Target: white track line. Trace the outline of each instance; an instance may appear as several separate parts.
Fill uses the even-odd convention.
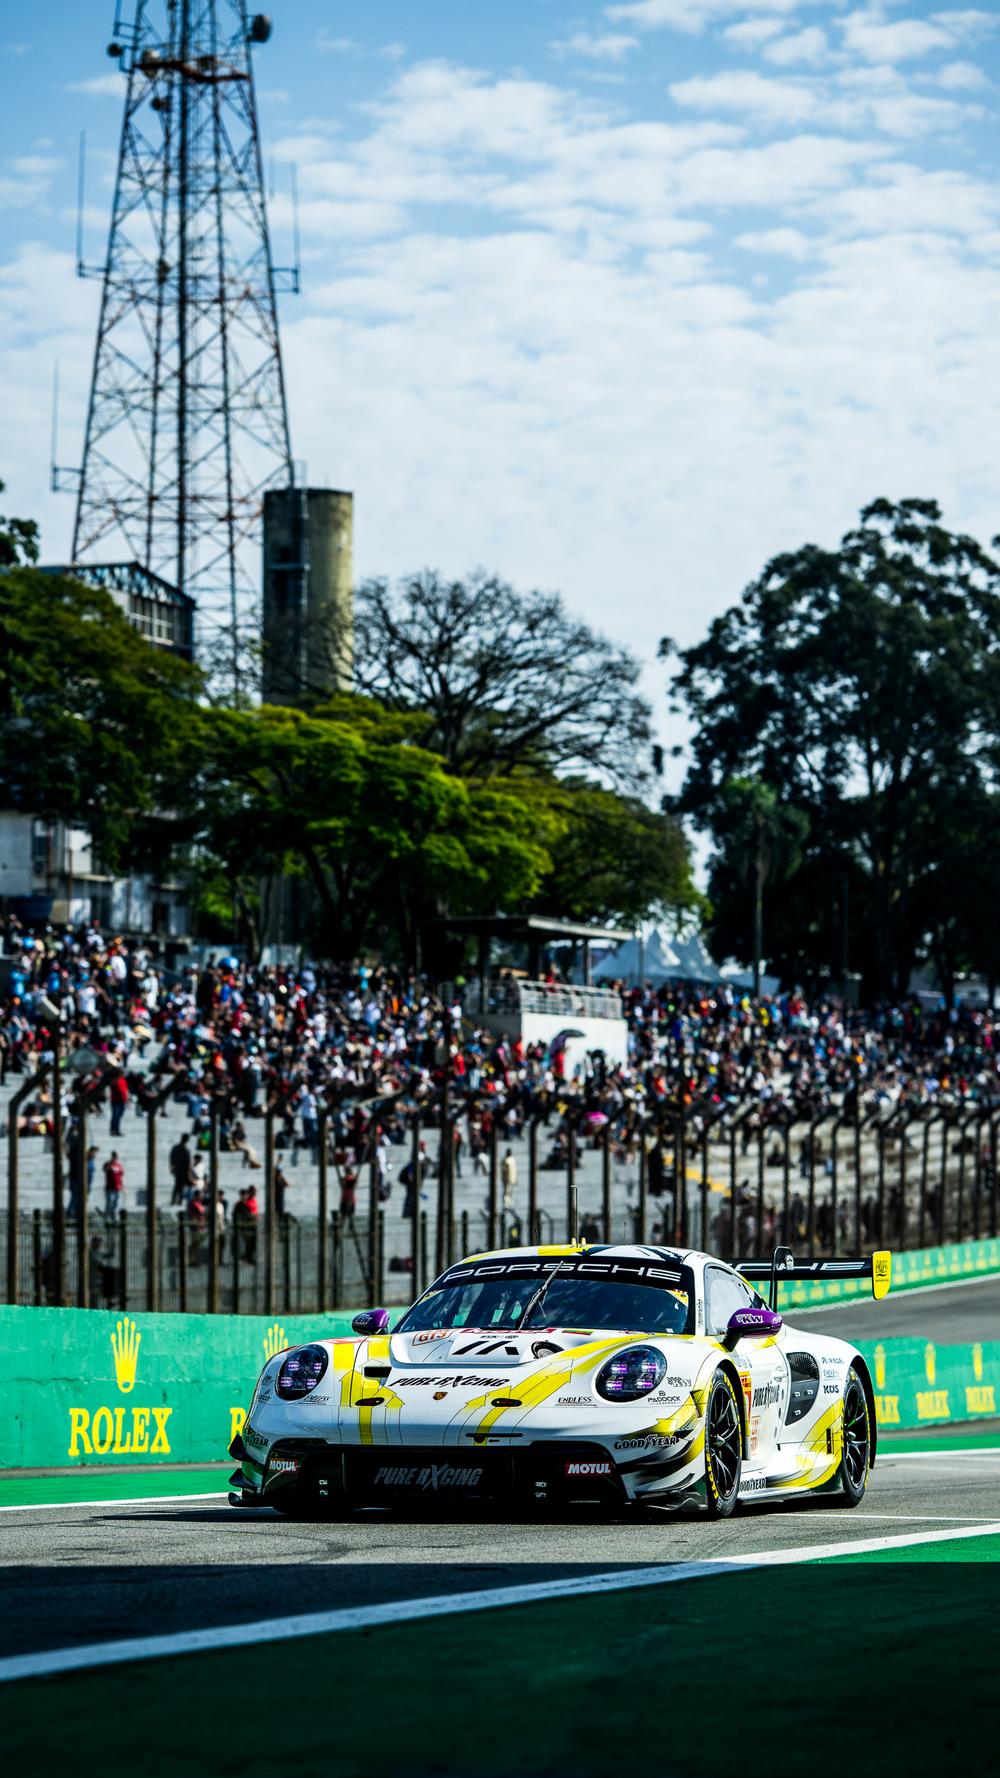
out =
[[[438,1617],[575,1597],[593,1596],[774,1566],[793,1564],[981,1536],[1000,1536],[1000,1521],[972,1527],[782,1549],[733,1558],[718,1557],[699,1562],[600,1573],[575,1579],[540,1582],[350,1608],[32,1653],[0,1660],[0,1683],[137,1661],[278,1642],[313,1635],[372,1628]]]
[[[880,1299],[860,1295],[825,1304],[813,1304],[789,1305],[789,1312],[792,1319],[804,1314],[812,1314],[864,1307],[884,1309],[887,1303],[897,1303],[911,1297],[920,1297],[940,1291],[956,1289],[992,1281],[1000,1285],[1000,1272],[981,1272],[965,1278],[945,1281],[935,1284],[915,1284],[889,1293],[888,1297]]]
[[[154,1495],[124,1498],[106,1497],[84,1501],[64,1502],[45,1502],[29,1504],[0,1505],[0,1513],[33,1512],[52,1510],[74,1511],[83,1508],[115,1506],[155,1505],[190,1501],[226,1498],[225,1490],[171,1495]]]
[[[879,1470],[885,1464],[898,1462],[935,1460],[945,1462],[955,1457],[967,1460],[984,1459],[991,1462],[1000,1458],[1000,1446],[986,1446],[979,1448],[948,1449],[905,1452],[878,1451],[878,1464]]]

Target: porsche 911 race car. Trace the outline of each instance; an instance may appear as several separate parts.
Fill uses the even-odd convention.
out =
[[[856,1348],[817,1329],[806,1333],[785,1326],[776,1309],[781,1278],[869,1277],[876,1297],[890,1288],[891,1256],[796,1263],[789,1248],[778,1248],[770,1261],[741,1261],[737,1269],[706,1254],[655,1246],[581,1244],[496,1251],[451,1265],[390,1328],[387,1310],[366,1311],[352,1322],[356,1338],[323,1339],[279,1353],[265,1365],[231,1455],[240,1461],[229,1498],[234,1505],[269,1505],[292,1517],[362,1506],[467,1503],[561,1507],[579,1503],[678,1507],[700,1502],[712,1517],[728,1517],[739,1503],[826,1493],[853,1507],[863,1499],[876,1447],[875,1401],[869,1368]],[[753,1286],[770,1280],[769,1305]]]

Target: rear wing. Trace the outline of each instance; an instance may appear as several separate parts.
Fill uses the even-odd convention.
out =
[[[734,1267],[748,1283],[768,1282],[770,1289],[770,1307],[777,1309],[778,1286],[780,1281],[852,1279],[870,1279],[874,1299],[881,1299],[888,1294],[891,1284],[892,1254],[887,1250],[880,1250],[866,1257],[796,1260],[790,1247],[778,1247],[770,1260],[758,1259],[733,1261]]]

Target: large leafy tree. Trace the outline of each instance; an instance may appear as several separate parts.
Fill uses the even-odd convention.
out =
[[[392,709],[426,714],[425,744],[444,758],[453,770],[481,778],[526,768],[554,773],[583,772],[620,785],[633,786],[642,777],[650,739],[650,710],[637,691],[639,667],[627,652],[567,613],[558,595],[518,591],[496,577],[476,573],[463,581],[448,581],[429,570],[406,578],[395,587],[383,579],[365,582],[357,593],[354,638],[356,684]]]
[[[344,695],[313,714],[265,706],[245,711],[214,709],[203,713],[192,835],[208,854],[223,863],[235,884],[246,884],[262,871],[303,874],[310,881],[322,914],[322,940],[334,955],[351,955],[379,927],[389,930],[413,958],[419,928],[429,915],[452,909],[484,910],[530,897],[550,862],[545,841],[558,830],[553,817],[528,808],[508,785],[460,778],[420,742],[424,721],[388,712],[372,701]]]
[[[679,803],[714,835],[722,864],[740,843],[726,830],[734,780],[748,779],[769,787],[775,804],[809,827],[801,865],[819,884],[854,885],[851,916],[870,993],[904,988],[920,946],[954,920],[942,871],[959,839],[958,814],[986,798],[994,785],[1000,732],[1000,566],[974,539],[947,531],[935,502],[877,500],[835,551],[812,545],[774,558],[737,604],[712,623],[705,640],[681,652],[673,690],[694,724],[693,760]],[[780,943],[819,975],[838,968],[832,921],[816,918],[816,904],[799,908],[799,930],[783,927]],[[776,901],[794,916],[797,883],[793,873]],[[975,950],[977,936],[969,930],[962,940],[965,953]]]
[[[690,854],[679,824],[672,816],[649,808],[639,798],[618,794],[592,782],[554,781],[528,787],[559,817],[559,832],[551,847],[551,863],[535,901],[540,911],[575,920],[597,920],[630,928],[659,910],[690,910],[700,903],[690,872]]]
[[[69,577],[43,573],[20,560],[0,573],[0,806],[73,823],[89,830],[104,861],[122,867],[150,856],[163,825],[161,812],[172,804],[181,783],[200,681],[195,669],[141,637],[108,594]],[[16,522],[0,525],[0,538],[13,536],[18,557],[35,554],[31,525]]]

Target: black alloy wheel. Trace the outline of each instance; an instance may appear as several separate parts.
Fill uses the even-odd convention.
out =
[[[706,1410],[705,1450],[706,1502],[709,1516],[715,1518],[729,1517],[735,1508],[741,1479],[742,1437],[739,1408],[734,1387],[728,1374],[720,1369],[713,1377]]]
[[[869,1407],[864,1385],[859,1373],[853,1365],[848,1373],[843,1400],[843,1447],[840,1471],[840,1485],[843,1501],[849,1506],[857,1506],[864,1497],[868,1481],[871,1447],[871,1431]]]

